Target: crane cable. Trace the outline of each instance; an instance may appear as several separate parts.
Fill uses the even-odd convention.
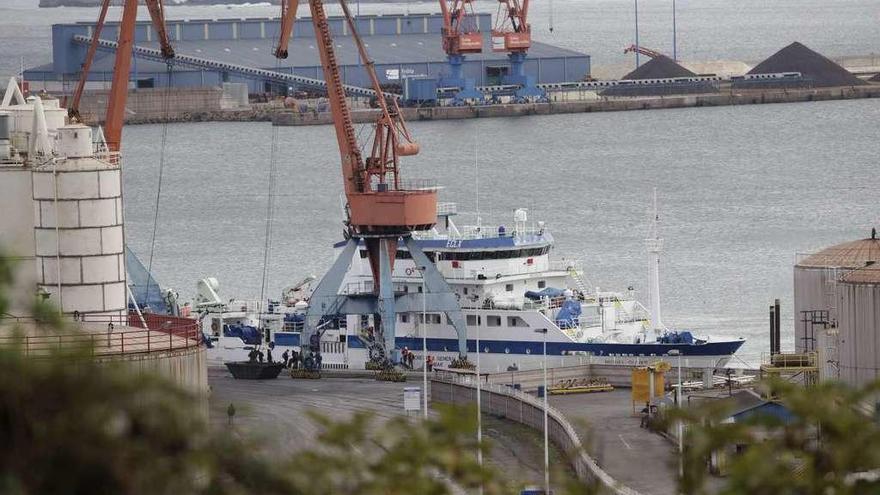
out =
[[[274,216],[275,204],[275,188],[277,169],[277,147],[279,127],[273,123],[272,130],[269,164],[268,189],[266,221],[264,239],[263,265],[260,295],[260,304],[262,305],[265,295],[268,290],[269,272],[269,263],[271,251],[272,231],[272,225]],[[279,67],[280,61],[276,59],[276,71]]]
[[[554,32],[554,19],[553,2],[552,0],[548,0],[549,16],[549,30],[551,33]]]
[[[167,65],[167,78],[166,91],[163,97],[163,121],[160,144],[160,153],[157,190],[154,208],[154,215],[147,270],[148,277],[153,278],[152,271],[159,214],[159,210],[163,180],[165,162],[168,125],[169,115],[169,102],[172,85],[173,67],[172,63],[168,60]],[[150,289],[149,281],[145,300],[149,301]],[[157,292],[159,289],[158,283],[156,284]],[[161,297],[161,291],[158,295]]]

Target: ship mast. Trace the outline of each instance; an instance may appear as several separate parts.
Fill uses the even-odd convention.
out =
[[[649,254],[650,276],[651,304],[651,322],[652,328],[656,331],[666,330],[661,317],[659,268],[660,262],[660,254],[662,251],[663,239],[659,237],[659,216],[656,187],[654,188],[653,195],[653,206],[652,217],[648,237],[646,240],[646,246]]]

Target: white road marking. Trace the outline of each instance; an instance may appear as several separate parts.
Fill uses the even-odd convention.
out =
[[[622,434],[620,434],[618,435],[622,443],[624,444],[627,449],[631,450],[633,448],[630,446],[631,445],[627,443]]]

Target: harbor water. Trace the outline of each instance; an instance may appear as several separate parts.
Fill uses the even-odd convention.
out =
[[[485,223],[511,222],[514,207],[529,207],[531,219],[545,221],[558,240],[557,255],[582,259],[591,285],[622,291],[632,285],[646,302],[647,263],[644,246],[651,192],[655,186],[660,196],[666,252],[661,267],[665,323],[706,333],[749,339],[739,356],[754,365],[768,346],[767,308],[777,296],[783,300],[784,329],[791,329],[791,268],[796,254],[866,235],[880,218],[877,125],[880,101],[861,100],[814,103],[412,123],[423,154],[403,163],[406,178],[434,178],[444,185],[442,200],[459,202],[463,222],[474,222],[478,208]],[[127,241],[148,264],[163,133],[167,133],[158,226],[151,264],[159,280],[189,298],[199,277],[218,276],[223,297],[256,297],[260,294],[270,163],[274,156],[277,172],[269,296],[308,274],[321,275],[334,258],[330,245],[342,238],[340,166],[331,127],[273,127],[264,123],[205,123],[127,127],[124,140]],[[760,60],[796,39],[830,57],[871,54],[880,46],[877,0],[692,1],[678,0],[678,55],[684,60]],[[532,5],[534,39],[590,53],[595,67],[634,64],[634,57],[621,52],[633,39],[632,4],[613,0],[559,0]],[[50,24],[96,19],[98,8],[37,9],[38,0],[4,0],[0,6],[0,77],[51,61]],[[640,44],[671,53],[671,1],[640,0]],[[247,6],[169,7],[169,19],[277,16],[278,7],[259,3]],[[436,2],[351,3],[364,14],[437,11]],[[478,10],[494,13],[497,2],[479,1]],[[791,331],[784,332],[783,347],[792,347]],[[109,19],[119,18],[119,8],[111,8]]]
[[[880,218],[880,179],[875,172],[880,149],[876,131],[880,100],[859,100],[789,104],[411,123],[423,153],[404,162],[405,178],[434,178],[445,187],[440,200],[457,202],[463,213],[458,223],[475,222],[478,207],[484,223],[512,223],[514,208],[528,207],[531,220],[544,220],[557,239],[556,255],[582,259],[591,285],[622,290],[633,285],[641,299],[647,300],[648,263],[644,244],[652,189],[656,186],[660,200],[665,253],[661,269],[665,324],[704,333],[749,339],[738,355],[752,365],[768,347],[768,307],[776,297],[783,299],[783,329],[792,329],[792,267],[796,254],[867,235]],[[266,123],[204,123],[136,126],[125,128],[125,193],[128,242],[147,264],[149,258],[163,129],[167,133],[158,227],[153,253],[153,268],[159,281],[190,297],[199,277],[218,276],[222,297],[258,297],[261,287],[270,166],[274,154],[277,172],[268,293],[276,297],[282,288],[309,274],[321,275],[334,258],[330,245],[342,239],[340,166],[331,126],[274,128]],[[784,332],[783,348],[793,347],[792,332]]]

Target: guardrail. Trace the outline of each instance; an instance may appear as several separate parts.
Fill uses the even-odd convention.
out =
[[[28,334],[0,336],[0,348],[18,348],[27,356],[48,356],[51,352],[60,351],[85,352],[95,357],[103,357],[140,354],[155,352],[183,350],[200,346],[203,341],[200,325],[197,320],[170,316],[148,314],[138,315],[133,313],[128,315],[108,316],[76,315],[74,321],[83,331],[58,334],[44,334],[40,335]]]
[[[636,491],[619,483],[599,466],[587,452],[574,428],[563,415],[552,407],[548,407],[548,436],[559,448],[568,453],[571,464],[579,479],[585,482],[598,482],[605,492],[617,495],[640,495]],[[543,430],[543,402],[535,397],[509,387],[484,382],[481,386],[483,411],[501,416],[539,430]],[[452,403],[469,402],[476,402],[476,376],[437,372],[432,380],[430,395],[432,401]],[[511,400],[514,405],[511,409]]]

